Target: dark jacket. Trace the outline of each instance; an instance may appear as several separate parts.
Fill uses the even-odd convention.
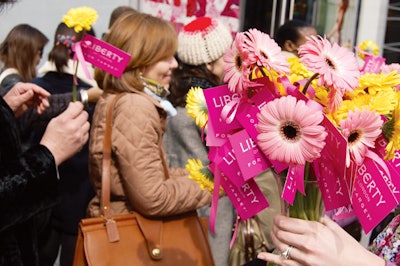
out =
[[[48,149],[41,145],[32,146],[27,152],[22,153],[20,137],[15,118],[13,112],[0,96],[0,214],[0,265],[38,265],[37,252],[36,234],[38,230],[36,216],[51,207],[55,200],[58,186],[57,171],[54,158]]]
[[[72,89],[64,91],[66,93],[60,93],[52,95],[49,98],[50,107],[42,114],[39,116],[34,108],[27,110],[17,121],[22,141],[22,148],[24,152],[29,146],[28,144],[33,142],[32,135],[31,133],[33,128],[41,128],[45,127],[50,120],[64,111],[72,100]],[[18,82],[23,82],[22,78],[17,74],[10,74],[5,77],[2,81],[0,87],[0,95],[3,96]],[[87,88],[86,84],[83,88],[78,87],[77,100],[81,101],[79,90]],[[53,83],[51,86],[52,87],[58,87],[58,84]],[[48,90],[50,87],[50,85],[47,85],[45,89]],[[72,87],[72,77],[69,85]],[[39,86],[44,85],[43,84],[38,83]],[[64,83],[62,86],[65,87]],[[48,92],[52,92],[51,90]]]
[[[9,75],[8,75],[2,80],[0,85],[4,88],[4,90],[8,92],[17,82],[24,82],[22,78],[19,74],[11,74]]]
[[[81,151],[68,160],[63,163],[59,166],[60,182],[60,199],[57,205],[53,208],[51,218],[51,226],[57,230],[67,234],[77,235],[79,221],[86,216],[87,205],[94,195],[94,190],[88,178],[88,144],[85,144]],[[35,78],[31,82],[40,86],[50,92],[54,96],[61,95],[72,92],[73,76],[69,74],[50,71],[46,73],[43,77]],[[30,141],[34,144],[39,142],[49,121],[43,120],[31,126],[30,133]],[[82,89],[87,89],[92,86],[78,79],[78,87]],[[87,109],[89,116],[90,123],[94,106]]]

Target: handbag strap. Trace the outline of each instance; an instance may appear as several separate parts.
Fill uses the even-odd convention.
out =
[[[102,212],[104,216],[107,221],[112,219],[112,215],[110,209],[110,181],[111,159],[111,137],[113,114],[113,110],[115,105],[117,101],[122,95],[122,93],[118,93],[114,98],[108,108],[106,115],[105,129],[104,138],[103,149],[102,172],[102,177],[101,202],[101,206]]]
[[[252,261],[254,258],[256,254],[255,253],[254,236],[254,232],[253,223],[252,219],[255,219],[253,218],[249,218],[249,219],[243,221],[244,223],[244,227],[243,232],[244,236],[245,248],[245,258],[246,262]]]
[[[111,153],[111,138],[113,114],[113,110],[116,103],[123,94],[119,93],[114,98],[108,107],[106,117],[103,150],[102,173],[101,207],[103,215],[106,221],[106,229],[109,241],[112,242],[116,242],[120,240],[117,224],[113,219],[110,207],[110,197]],[[162,222],[161,220],[152,220],[145,218],[136,212],[135,217],[146,241],[149,254],[154,260],[158,260],[162,259],[163,255],[161,248]],[[166,163],[165,158],[162,158],[164,168],[166,168]],[[162,149],[162,144],[160,144],[160,153]],[[167,168],[166,170],[168,174]]]

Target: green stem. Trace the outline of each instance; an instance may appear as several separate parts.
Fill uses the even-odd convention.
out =
[[[76,65],[75,70],[73,81],[72,92],[72,101],[75,102],[77,101],[77,85],[75,83],[75,79],[77,78],[77,74],[78,70],[79,61],[76,61]]]
[[[289,213],[290,217],[297,218],[305,220],[308,220],[307,214],[306,214],[304,206],[304,195],[298,192],[296,192],[295,200],[294,200],[293,204],[290,208]]]
[[[304,96],[305,95],[307,91],[310,84],[311,84],[312,80],[316,79],[319,75],[318,73],[315,73],[306,83],[304,87],[302,93],[303,91]]]

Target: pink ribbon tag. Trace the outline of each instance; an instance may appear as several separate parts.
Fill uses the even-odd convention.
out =
[[[352,205],[357,216],[365,232],[368,233],[394,209],[398,204],[390,189],[386,184],[385,180],[374,161],[366,157],[363,164],[357,168],[356,176],[354,184],[354,189],[352,197]]]
[[[232,203],[238,214],[243,220],[250,218],[269,206],[269,204],[267,200],[253,179],[248,180],[247,182],[238,187],[234,184],[231,181],[225,174],[222,170],[221,175],[221,185]]]
[[[287,202],[292,206],[296,195],[297,189],[297,178],[292,172],[291,174],[289,170],[287,175],[285,183],[283,188],[281,197]]]
[[[80,45],[82,50],[85,60],[95,66],[102,69],[107,72],[119,78],[123,73],[127,65],[131,58],[130,54],[113,46],[112,45],[97,38],[91,35],[86,34],[82,40]]]
[[[323,153],[320,158],[316,159],[313,163],[313,167],[317,180],[319,186],[321,191],[321,195],[323,199],[325,209],[329,211],[338,208],[349,205],[350,203],[350,199],[347,185],[346,185],[344,177],[338,177],[339,172],[333,162],[335,160],[335,156],[327,153]]]
[[[246,130],[242,130],[238,132],[233,134],[229,138],[232,147],[235,152],[235,155],[240,169],[244,180],[246,181],[251,178],[253,178],[258,174],[264,171],[270,167],[269,163],[262,152],[258,147],[253,139],[249,135]]]
[[[72,45],[72,51],[74,51],[73,66],[74,70],[76,67],[77,61],[79,62],[83,71],[85,75],[89,80],[93,80],[84,57],[81,46],[82,42],[77,42]],[[77,77],[74,75],[73,77],[73,81],[75,85],[78,85]]]
[[[243,178],[242,173],[239,167],[236,157],[235,153],[229,141],[227,141],[223,146],[219,147],[216,155],[214,159],[215,164],[220,168],[222,172],[226,175],[235,186],[239,187],[245,183],[245,181]]]
[[[328,173],[341,178],[345,177],[346,161],[347,141],[344,137],[326,116],[324,116],[324,120],[320,123],[325,127],[326,132],[328,133],[325,141],[326,145],[321,152],[321,155],[326,153],[326,157],[332,157],[329,155],[333,155],[332,165],[336,170]]]
[[[326,145],[321,152],[320,158],[316,159],[313,164],[313,168],[319,185],[326,210],[330,210],[349,205],[350,203],[350,199],[347,185],[345,181],[346,167],[346,157],[347,141],[332,123],[325,116],[321,124],[325,127],[325,129],[328,134],[325,140]]]
[[[212,124],[212,126],[216,136],[219,134],[228,134],[236,130],[242,128],[238,121],[234,120],[228,124],[221,116],[222,110],[228,104],[232,102],[236,103],[242,97],[239,94],[230,92],[230,91],[227,85],[223,85],[217,87],[209,88],[203,91],[205,98],[208,110],[209,118],[208,125]]]
[[[221,133],[216,133],[212,124],[213,123],[207,123],[208,127],[207,128],[206,142],[206,146],[216,146],[218,147],[223,145],[228,139],[229,134]]]
[[[297,166],[289,166],[288,172],[287,176],[293,176],[294,180],[296,180],[296,182],[297,190],[301,192],[304,196],[305,194],[304,180],[305,166],[303,165],[299,165]]]
[[[399,151],[395,151],[394,158],[391,160],[384,160],[384,161],[388,168],[391,174],[389,177],[388,175],[383,172],[385,171],[380,170],[383,177],[387,185],[390,189],[395,197],[400,203],[400,178],[398,178],[400,175],[400,153]],[[387,144],[387,141],[382,137],[384,136],[380,136],[377,140],[375,146],[377,154],[378,154],[383,158],[385,155],[385,148]]]
[[[212,147],[209,147],[208,158],[211,162],[214,162],[216,157],[218,156],[218,151],[219,147],[214,146],[210,146]]]
[[[252,98],[242,102],[237,112],[236,117],[237,121],[243,126],[251,137],[257,142],[257,138],[258,132],[256,128],[258,121],[257,115],[260,111],[263,106],[270,101],[274,100],[275,98],[271,92],[266,88],[262,88],[264,89],[259,90],[254,94]]]
[[[361,69],[361,73],[380,73],[382,65],[384,64],[386,60],[385,58],[380,56],[366,55],[364,58],[364,64],[362,68]]]
[[[214,235],[216,234],[215,227],[217,215],[218,205],[219,195],[221,180],[221,173],[219,169],[215,167],[214,163],[210,164],[210,168],[213,173],[214,177],[214,188],[212,200],[210,208],[210,212],[209,219],[210,230]]]

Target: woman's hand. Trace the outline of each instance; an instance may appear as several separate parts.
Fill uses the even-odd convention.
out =
[[[271,234],[272,239],[275,246],[281,253],[287,251],[291,245],[288,259],[280,254],[275,254],[263,252],[259,254],[258,258],[263,260],[272,262],[279,265],[320,265],[374,265],[379,266],[384,265],[384,260],[373,254],[362,246],[352,237],[337,224],[326,216],[321,219],[321,222],[309,221],[279,215],[274,218],[274,225]]]
[[[5,101],[13,111],[16,117],[18,117],[24,113],[28,108],[32,107],[36,108],[38,114],[42,114],[50,105],[48,99],[50,93],[35,84],[18,82],[12,87],[10,91],[5,94],[3,98]]]

